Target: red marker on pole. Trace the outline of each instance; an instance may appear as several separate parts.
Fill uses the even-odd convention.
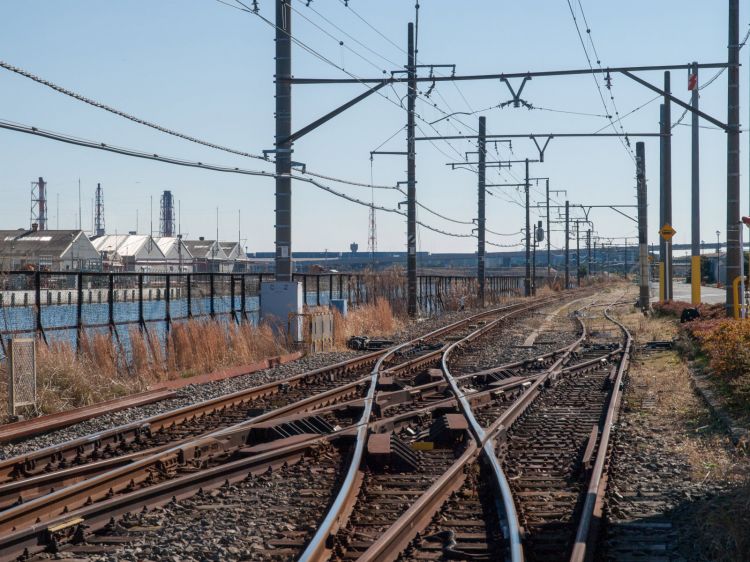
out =
[[[688,90],[691,91],[696,89],[698,85],[698,75],[695,73],[690,73],[688,79]]]

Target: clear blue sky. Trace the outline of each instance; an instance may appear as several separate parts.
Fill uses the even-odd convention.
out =
[[[0,58],[85,95],[157,123],[220,144],[255,153],[273,146],[273,29],[258,18],[210,0],[131,0],[124,2],[29,0],[3,0],[0,4]],[[181,202],[181,228],[187,237],[214,236],[218,206],[220,238],[237,239],[238,209],[242,215],[242,237],[250,252],[273,250],[274,188],[272,180],[187,169],[65,145],[0,129],[0,229],[29,226],[29,183],[41,174],[49,183],[51,228],[56,226],[58,193],[60,228],[76,227],[78,177],[83,187],[83,228],[91,228],[91,202],[97,181],[104,185],[107,232],[134,230],[139,209],[139,231],[148,232],[150,199],[154,200],[153,227],[158,230],[158,203],[161,190],[170,188]],[[459,74],[578,68],[587,65],[566,0],[446,2],[422,0],[419,25],[419,63],[456,64]],[[603,66],[673,64],[726,61],[727,2],[687,0],[608,2],[580,0]],[[205,148],[155,132],[74,100],[0,68],[0,118],[126,147],[219,164],[270,170],[269,164]],[[414,15],[413,2],[390,0],[350,0],[351,7],[397,46],[373,31],[338,0],[314,0],[309,9],[302,0],[294,0],[293,35],[355,75],[374,77],[405,63],[406,27]],[[367,182],[372,178],[368,153],[405,125],[405,112],[397,105],[406,88],[384,89],[391,102],[376,94],[296,143],[294,157],[316,172]],[[635,204],[634,163],[617,139],[554,139],[547,150],[545,163],[532,167],[532,175],[551,177],[551,189],[567,189],[570,202]],[[345,250],[355,240],[363,251],[367,246],[368,209],[339,199],[305,184],[293,183],[294,250]],[[444,163],[473,148],[468,141],[417,144],[418,200],[444,214],[464,221],[476,216],[476,176],[470,171],[451,171]],[[701,130],[702,239],[715,241],[715,230],[725,231],[726,138],[719,130]],[[607,125],[606,118],[508,107],[485,112],[489,133],[592,132]],[[591,75],[570,78],[536,79],[527,84],[522,96],[536,107],[600,115],[605,113]],[[506,102],[510,96],[502,82],[438,83],[430,98],[418,101],[419,116],[430,123],[449,111],[473,111]],[[675,242],[690,241],[690,127],[677,126],[673,140],[673,173]],[[362,91],[362,86],[295,86],[293,123],[295,130]],[[506,189],[487,199],[488,228],[503,233],[518,232],[524,223],[519,191]],[[621,116],[653,98],[653,93],[617,74],[612,91]],[[647,139],[650,239],[656,241],[658,209],[658,139]],[[377,213],[379,250],[401,250],[405,247],[403,217]],[[295,46],[293,68],[297,77],[346,77],[342,73]],[[600,236],[636,236],[635,224],[606,209],[591,212]],[[475,240],[451,238],[420,229],[420,250],[473,252]],[[406,178],[404,157],[383,157],[373,162],[374,182],[391,185]],[[724,74],[702,93],[701,108],[724,121],[726,117],[726,78]],[[626,132],[655,132],[658,128],[658,99],[622,121]],[[466,233],[471,229],[419,211],[419,218],[442,229]],[[518,181],[524,173],[520,166],[509,173],[490,170],[487,178],[494,183]],[[533,142],[522,139],[513,142],[513,158],[536,157]],[[743,211],[747,205],[748,138],[742,134]],[[686,73],[678,71],[672,75],[673,92],[687,101]],[[748,122],[748,72],[742,66],[742,127]],[[375,202],[393,208],[402,197],[393,191],[377,191]],[[470,130],[453,120],[434,125],[442,135]],[[405,134],[402,130],[382,150],[405,150]],[[337,186],[348,194],[369,200],[369,189]],[[259,0],[261,14],[273,20],[273,1]],[[520,236],[488,236],[497,243],[520,242]],[[475,128],[478,114],[459,118]],[[328,23],[336,25],[368,47],[356,43]],[[747,28],[747,12],[741,13],[741,36]],[[661,84],[660,72],[642,76]],[[562,235],[552,232],[553,244],[562,246]],[[586,32],[576,0],[571,0],[582,26]],[[542,184],[531,199],[541,202]],[[423,121],[417,121],[425,132],[435,132]],[[302,16],[330,32],[332,39]],[[673,105],[673,121],[683,112]]]

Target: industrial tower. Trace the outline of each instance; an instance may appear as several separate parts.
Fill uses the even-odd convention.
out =
[[[175,234],[175,223],[174,200],[173,196],[170,190],[165,190],[162,195],[161,199],[160,222],[160,236],[165,237],[173,237]]]
[[[31,182],[31,206],[30,223],[32,231],[35,227],[40,230],[47,230],[47,210],[46,183],[41,176],[37,182]]]
[[[105,222],[104,215],[103,192],[100,182],[97,185],[95,197],[95,212],[94,231],[94,235],[98,237],[105,235]]]

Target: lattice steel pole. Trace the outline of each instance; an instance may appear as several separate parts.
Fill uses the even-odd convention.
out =
[[[478,231],[477,235],[478,243],[478,248],[477,252],[478,256],[477,267],[479,305],[484,308],[485,302],[485,228],[486,222],[485,209],[486,189],[485,185],[486,163],[485,140],[486,130],[486,118],[482,115],[479,119],[478,158]]]
[[[286,141],[292,133],[291,113],[292,109],[292,88],[290,80],[292,76],[291,55],[291,3],[286,0],[276,0],[275,67],[276,72],[275,91],[275,119],[276,123],[275,146],[276,177],[275,182],[275,243],[276,247],[275,264],[275,280],[287,282],[292,281],[291,210],[291,184],[292,142]]]
[[[416,68],[414,34],[414,24],[410,22],[408,26],[408,50],[407,73],[408,78],[407,91],[407,293],[408,314],[414,317],[417,313],[417,286],[416,237],[416,190],[415,149],[415,109],[417,93]]]
[[[740,107],[739,94],[739,0],[729,0],[728,51],[728,92],[727,171],[727,231],[726,242],[727,246],[726,263],[726,316],[732,316],[734,305],[733,280],[741,274],[740,268],[742,257],[742,250],[739,237],[740,221],[740,139],[739,116]]]

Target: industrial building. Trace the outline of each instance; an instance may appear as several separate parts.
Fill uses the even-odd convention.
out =
[[[182,238],[178,236],[163,236],[155,239],[157,244],[164,255],[165,263],[167,272],[174,272],[189,273],[193,272],[193,257]]]
[[[137,272],[165,272],[167,267],[166,257],[153,237],[149,235],[129,234],[125,235],[106,235],[92,239],[92,244],[100,254],[102,258],[103,270],[108,271]]]
[[[35,227],[29,230],[21,229],[0,231],[0,270],[4,271],[28,269],[54,271],[102,271],[102,260],[100,254],[83,231],[79,230],[39,230]]]
[[[186,240],[185,244],[189,251],[193,257],[193,263],[194,271],[198,273],[213,272],[231,272],[232,269],[227,256],[222,249],[220,243],[214,240],[206,240],[203,236],[196,240]]]

